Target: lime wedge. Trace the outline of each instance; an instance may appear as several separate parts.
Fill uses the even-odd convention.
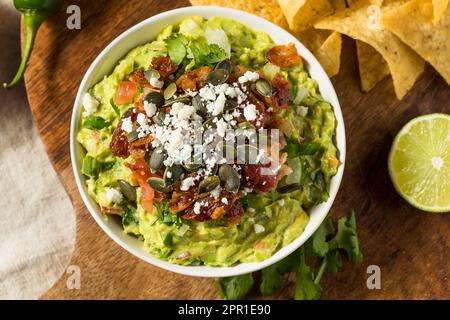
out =
[[[430,114],[415,118],[406,124],[397,135],[394,141],[389,155],[388,164],[390,177],[398,193],[413,206],[421,210],[429,212],[450,212],[450,114]]]

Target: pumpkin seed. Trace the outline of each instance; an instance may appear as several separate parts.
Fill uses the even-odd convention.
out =
[[[287,184],[277,188],[277,191],[280,193],[288,193],[299,190],[303,187],[302,186],[300,183],[295,183],[291,184]]]
[[[242,164],[244,163],[255,164],[257,163],[257,159],[259,152],[258,148],[252,145],[245,144],[237,146],[237,157],[238,163]]]
[[[195,109],[197,114],[203,117],[205,117],[207,113],[207,108],[205,104],[199,95],[197,95],[192,98],[192,104]]]
[[[231,61],[229,59],[225,59],[227,60],[224,60],[216,64],[215,69],[223,69],[228,71],[229,73],[231,70]]]
[[[231,166],[227,164],[225,164],[220,166],[218,173],[222,186],[227,190],[231,192],[236,192],[239,190],[240,184],[240,177],[237,171]]]
[[[226,82],[228,78],[230,73],[228,70],[224,69],[216,69],[208,75],[206,79],[206,82],[211,84],[215,86],[218,85],[222,84]]]
[[[149,70],[144,71],[144,75],[146,79],[150,84],[151,80],[152,79],[158,79],[160,78],[160,74],[157,70],[151,69],[147,69]]]
[[[183,94],[185,95],[181,95],[176,98],[171,99],[164,102],[163,107],[171,106],[173,104],[177,102],[181,102],[185,103],[189,102],[190,98],[191,97],[187,94]]]
[[[238,107],[238,103],[234,100],[226,100],[224,107],[224,111],[230,111],[236,109]]]
[[[156,177],[152,177],[148,179],[147,182],[151,187],[157,191],[164,193],[167,193],[173,190],[171,185],[166,185],[163,179]]]
[[[202,125],[205,130],[210,128],[214,128],[216,127],[216,123],[214,122],[213,121],[215,117],[211,117],[204,121]]]
[[[255,129],[255,127],[250,123],[246,121],[238,123],[237,127],[244,130],[251,129]]]
[[[263,79],[258,79],[255,84],[256,89],[260,95],[267,97],[271,97],[272,95],[272,87],[270,83],[267,80]]]
[[[138,138],[138,132],[135,130],[132,131],[128,133],[126,133],[126,138],[127,136],[128,143],[131,143],[137,140]]]
[[[161,108],[164,104],[164,97],[160,92],[154,91],[147,94],[144,99],[146,101],[149,103],[151,103],[155,104],[157,108]]]
[[[188,164],[183,164],[184,169],[190,172],[196,172],[201,168],[201,164],[187,163]]]
[[[156,148],[158,149],[153,150],[150,157],[148,164],[153,173],[159,170],[163,164],[164,160],[165,160],[166,156],[162,149],[160,148]]]
[[[159,126],[163,126],[164,124],[165,114],[162,112],[158,112],[157,114],[152,117],[152,121]]]
[[[169,99],[175,94],[177,90],[177,86],[175,82],[171,82],[165,89],[163,95],[164,95],[164,99],[168,100]]]
[[[137,201],[136,200],[136,189],[130,185],[127,181],[123,180],[118,180],[118,186],[121,193],[129,200],[133,202]]]
[[[184,171],[182,166],[180,165],[174,165],[170,167],[166,167],[163,178],[166,185],[171,185],[175,183],[181,176],[183,172]]]
[[[208,176],[208,177],[201,181],[199,185],[199,192],[200,194],[210,192],[220,185],[220,181],[219,177],[215,176]]]

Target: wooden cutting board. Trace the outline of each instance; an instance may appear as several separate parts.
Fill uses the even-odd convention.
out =
[[[343,183],[332,210],[333,218],[341,216],[351,208],[356,209],[360,241],[365,261],[357,266],[347,263],[339,273],[326,275],[322,283],[324,299],[414,299],[449,298],[449,274],[450,214],[427,214],[412,208],[396,194],[389,180],[386,164],[389,148],[396,133],[410,119],[418,115],[435,112],[450,112],[450,90],[444,80],[429,66],[408,95],[401,102],[395,98],[391,80],[387,78],[368,94],[360,92],[354,41],[346,38],[344,42],[341,71],[333,80],[343,110],[347,136],[347,159]],[[105,46],[126,29],[151,16],[164,11],[189,5],[188,0],[156,1],[139,0],[121,1],[85,1],[70,1],[80,6],[82,19],[81,30],[67,30],[66,25],[67,14],[63,11],[46,22],[41,28],[25,79],[30,105],[40,135],[53,165],[72,200],[77,223],[76,245],[70,264],[81,268],[81,289],[72,291],[65,285],[70,274],[64,273],[60,279],[42,298],[49,299],[91,298],[96,299],[124,298],[169,299],[218,299],[213,280],[206,278],[194,278],[168,272],[139,260],[114,243],[97,225],[83,204],[75,183],[69,156],[69,127],[73,104],[79,84],[89,65]],[[368,265],[378,265],[381,269],[381,290],[369,290],[366,285]],[[292,275],[274,298],[289,299],[293,297],[294,284]],[[256,290],[250,297],[260,298]]]

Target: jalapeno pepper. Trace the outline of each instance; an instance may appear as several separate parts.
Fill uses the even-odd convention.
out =
[[[25,41],[20,65],[16,74],[12,81],[8,84],[4,84],[4,88],[10,88],[18,83],[22,77],[32,50],[37,32],[40,26],[47,17],[59,11],[62,7],[64,3],[64,0],[14,0],[13,2],[16,9],[20,11],[24,17]]]

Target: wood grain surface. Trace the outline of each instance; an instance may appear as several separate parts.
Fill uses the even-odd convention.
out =
[[[367,95],[360,92],[354,41],[345,37],[341,73],[332,79],[341,103],[345,121],[347,141],[347,160],[343,182],[331,214],[336,218],[346,213],[349,208],[356,209],[360,241],[364,257],[363,263],[357,266],[347,263],[339,273],[326,275],[323,281],[322,299],[449,299],[449,268],[450,216],[446,214],[427,214],[412,208],[395,193],[388,176],[386,160],[393,137],[408,120],[416,116],[434,112],[450,112],[450,89],[444,81],[429,65],[408,95],[401,101],[396,100],[391,81],[388,77]],[[81,267],[81,290],[68,290],[66,284],[69,275],[65,274],[42,298],[47,299],[70,299],[75,298],[110,299],[114,298],[127,299],[141,298],[150,299],[218,299],[213,280],[206,278],[194,278],[168,272],[139,260],[114,243],[97,225],[86,209],[76,188],[69,155],[69,127],[73,104],[78,87],[85,72],[98,53],[119,34],[139,22],[155,14],[175,8],[189,5],[188,0],[158,1],[137,0],[123,1],[70,1],[81,6],[82,23],[81,30],[67,30],[65,10],[44,23],[38,35],[36,44],[25,79],[30,105],[40,135],[53,165],[73,202],[77,224],[76,246],[70,264]],[[382,289],[369,291],[366,286],[368,265],[378,265],[381,269]],[[293,297],[294,284],[292,275],[285,280],[283,289],[270,298],[289,299]],[[255,289],[250,298],[261,298]]]

